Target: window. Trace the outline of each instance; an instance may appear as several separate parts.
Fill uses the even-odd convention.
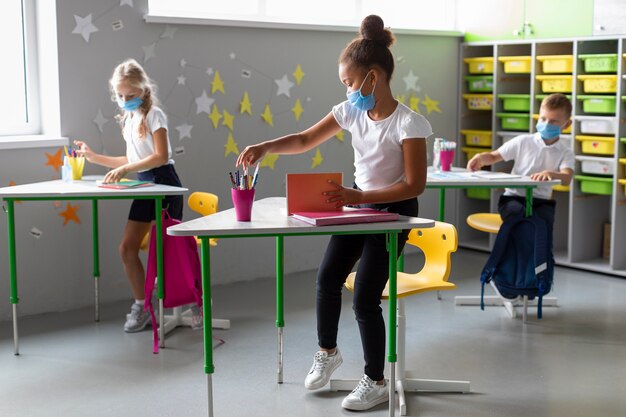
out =
[[[35,13],[33,0],[7,0],[0,2],[0,54],[3,58],[2,66],[3,82],[3,96],[6,100],[0,100],[0,115],[2,121],[0,125],[0,136],[13,135],[25,135],[40,132],[40,123],[37,84],[36,59]]]
[[[455,10],[456,0],[321,0],[310,1],[276,0],[230,0],[221,2],[202,0],[148,0],[149,6],[147,22],[181,22],[188,20],[207,21],[208,23],[234,26],[295,27],[301,26],[330,27],[358,27],[363,17],[370,14],[377,14],[384,18],[385,24],[393,29],[426,30],[442,30],[451,31],[455,30]]]

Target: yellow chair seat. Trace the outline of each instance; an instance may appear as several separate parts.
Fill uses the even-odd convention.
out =
[[[466,220],[468,225],[473,228],[484,232],[497,234],[503,222],[499,213],[475,213],[468,216]]]
[[[434,274],[428,274],[427,271],[422,270],[423,273],[412,274],[401,272],[397,272],[397,298],[401,298],[424,292],[436,290],[449,290],[457,288],[454,283],[443,281],[440,276],[434,276]],[[345,286],[349,291],[354,291],[354,282],[356,275],[355,271],[348,276]],[[389,295],[388,286],[388,282],[380,299],[388,299]]]

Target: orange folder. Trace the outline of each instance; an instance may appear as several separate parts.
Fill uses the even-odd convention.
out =
[[[326,202],[327,197],[321,194],[325,191],[333,190],[334,188],[327,180],[331,180],[338,184],[342,184],[342,173],[304,173],[300,174],[286,174],[286,188],[287,208],[288,216],[295,212],[337,211],[334,203],[332,204]]]

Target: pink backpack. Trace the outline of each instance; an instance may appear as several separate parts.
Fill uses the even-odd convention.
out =
[[[172,219],[167,211],[163,210],[163,224],[162,228],[163,246],[163,269],[164,297],[163,302],[164,308],[173,308],[188,304],[195,303],[202,308],[202,297],[201,268],[197,250],[196,240],[191,236],[171,236],[166,233],[166,228],[182,223],[178,220]],[[156,262],[156,239],[155,235],[156,225],[153,224],[151,229],[145,285],[145,302],[144,309],[150,312],[153,331],[153,353],[158,353],[158,337],[157,324],[152,303],[152,295],[155,288],[157,271]]]

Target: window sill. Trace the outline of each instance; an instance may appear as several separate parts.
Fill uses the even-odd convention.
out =
[[[44,135],[24,135],[22,136],[4,136],[0,137],[0,150],[19,149],[35,148],[54,147],[68,145],[69,141],[67,137]]]

